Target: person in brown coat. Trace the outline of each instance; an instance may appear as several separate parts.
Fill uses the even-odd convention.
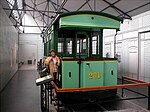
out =
[[[56,56],[55,52],[52,48],[50,51],[50,56],[48,57],[47,58],[44,62],[44,64],[49,66],[49,71],[50,69],[49,74],[53,76],[55,80],[55,81],[53,82],[58,83],[58,68],[60,65],[60,60],[58,56]]]

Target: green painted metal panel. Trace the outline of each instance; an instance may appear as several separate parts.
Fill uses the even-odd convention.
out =
[[[58,29],[56,25],[53,27],[55,28],[54,31],[54,49],[57,54],[58,50],[57,52],[58,48],[57,50],[58,42]]]
[[[79,66],[77,62],[78,61],[62,61],[62,88],[78,88],[79,86]]]
[[[86,14],[75,14],[77,15],[73,15],[62,17],[60,18],[59,23],[60,27],[59,25],[60,28],[65,27],[74,27],[89,28],[110,28],[119,29],[120,27],[120,21],[116,20],[112,18],[107,17],[102,15]]]
[[[46,43],[48,43],[47,41],[44,45],[44,55],[47,56],[48,48],[48,44]]]
[[[54,35],[54,31],[52,31],[50,35],[50,39],[51,37],[50,42],[50,49],[54,49],[54,37],[55,39]]]
[[[92,87],[99,86],[103,86],[103,68],[104,70],[103,63],[104,65],[103,61],[84,61],[82,62],[81,73],[81,87]]]
[[[44,56],[46,56],[46,43],[44,43]]]
[[[47,43],[47,57],[49,54],[49,40]]]
[[[83,11],[76,11],[63,13],[60,14],[60,17],[63,17],[72,15],[85,14],[90,14],[99,15],[107,17],[114,19],[118,21],[122,21],[123,20],[119,17],[111,15],[111,14],[99,12],[97,11],[85,10],[81,10]]]
[[[49,51],[51,48],[51,43],[49,39]]]
[[[117,61],[105,61],[104,64],[104,86],[115,85],[117,84]]]
[[[88,56],[88,54],[80,54],[80,57],[79,54],[76,54],[76,58],[80,58],[78,57],[83,58],[87,58]]]

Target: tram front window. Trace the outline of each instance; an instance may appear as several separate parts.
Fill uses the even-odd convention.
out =
[[[100,53],[99,50],[100,45],[99,44],[99,33],[93,33],[92,38],[92,56],[96,56],[96,58],[99,54]]]
[[[86,50],[87,46],[87,36],[84,34],[77,34],[77,54],[78,54],[82,57],[86,56],[87,54],[87,48]]]
[[[86,39],[79,39],[77,42],[77,53],[84,53],[82,54],[86,53]]]
[[[68,38],[66,39],[67,45],[67,54],[72,54],[72,45],[73,47],[72,42],[72,38]]]

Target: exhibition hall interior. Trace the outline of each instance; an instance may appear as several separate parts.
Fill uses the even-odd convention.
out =
[[[0,112],[150,112],[150,30],[150,0],[0,0]]]

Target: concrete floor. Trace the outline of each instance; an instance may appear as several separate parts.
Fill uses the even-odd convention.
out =
[[[36,70],[37,66],[36,68],[36,65],[34,65],[30,64],[32,65],[25,64],[23,65],[18,69],[21,70]]]
[[[12,79],[0,95],[0,112],[41,112],[40,105],[40,92],[39,87],[36,86],[35,81],[35,80],[37,76],[36,66],[32,65],[23,65],[14,76]],[[147,107],[147,99],[143,99],[141,100],[129,101],[113,102],[102,104],[103,107],[112,109],[112,112],[150,112],[146,109]],[[96,107],[88,105],[89,106],[85,106],[82,110],[78,110],[78,111],[87,112],[96,111],[101,112]],[[52,105],[50,105],[50,112],[56,112],[56,107]],[[137,90],[142,92],[147,93],[146,89],[144,88],[139,88],[141,89],[134,88]],[[131,94],[131,93],[126,91],[125,94],[125,96],[135,96],[135,94]],[[117,91],[120,93],[120,90]]]
[[[36,86],[35,81],[37,73],[35,67],[30,65],[30,66],[25,65],[20,68],[20,69],[14,76],[7,86],[6,87],[2,92],[0,95],[0,112],[41,112],[40,109],[40,98],[39,87]]]

